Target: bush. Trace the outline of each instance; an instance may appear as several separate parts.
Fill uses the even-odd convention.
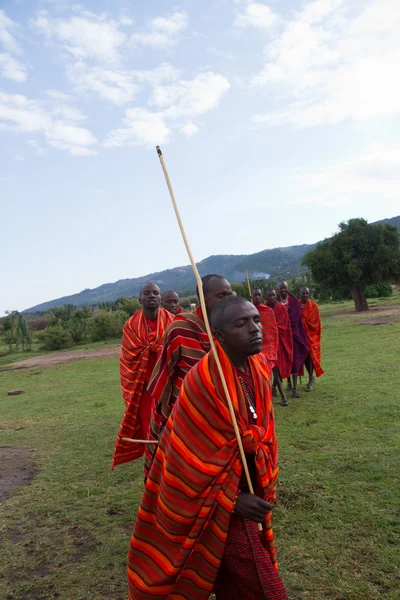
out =
[[[91,341],[100,341],[119,336],[121,336],[124,324],[127,319],[126,313],[122,311],[116,311],[112,312],[100,311],[92,316],[87,322],[87,332],[88,336]]]
[[[37,333],[42,348],[46,350],[60,350],[72,346],[73,340],[70,332],[60,326],[52,326]]]
[[[385,282],[379,282],[373,285],[365,287],[364,293],[367,298],[376,298],[389,297],[393,294],[392,288],[390,284]]]

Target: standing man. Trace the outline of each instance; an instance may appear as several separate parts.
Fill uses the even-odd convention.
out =
[[[293,387],[289,379],[289,383],[287,389],[292,391],[292,398],[301,398],[297,390],[297,382],[298,374],[301,370],[309,353],[307,338],[302,321],[301,312],[297,297],[288,292],[288,283],[283,280],[278,283],[278,299],[288,311],[292,331],[293,343],[293,360],[291,373],[293,381]]]
[[[279,336],[278,356],[277,365],[273,370],[274,376],[274,387],[277,386],[281,396],[281,406],[288,406],[288,401],[283,389],[282,380],[290,377],[292,369],[293,357],[293,340],[289,316],[287,310],[281,303],[277,301],[277,295],[275,290],[271,288],[266,291],[266,304],[273,310],[278,328]]]
[[[181,313],[182,310],[179,304],[179,296],[176,292],[172,290],[168,290],[162,294],[162,301],[161,306],[170,313],[174,316]]]
[[[259,313],[263,332],[263,342],[262,351],[266,358],[272,374],[273,371],[277,365],[279,342],[279,334],[274,311],[268,306],[264,304],[255,305]]]
[[[153,399],[152,413],[150,422],[149,439],[158,440],[178,396],[184,379],[189,371],[210,349],[209,339],[206,330],[202,310],[199,305],[193,312],[177,315],[167,331],[164,342],[162,353],[156,366],[148,388],[149,393]],[[220,275],[210,274],[202,277],[203,290],[208,317],[209,317],[213,308],[221,299],[232,295],[231,284]],[[144,472],[147,477],[156,449],[155,445],[146,445]]]
[[[252,290],[252,294],[251,299],[252,299],[252,303],[257,307],[263,304],[265,302],[264,301],[261,288],[256,288]]]
[[[321,335],[322,329],[321,324],[320,313],[318,305],[309,298],[310,293],[308,287],[303,286],[300,291],[301,296],[299,302],[303,323],[307,337],[309,349],[309,354],[305,362],[305,365],[309,375],[309,380],[306,389],[307,393],[313,391],[313,385],[315,380],[312,372],[315,370],[316,376],[319,377],[324,374],[321,364]]]
[[[249,600],[285,600],[287,596],[283,583],[278,574],[271,522],[271,509],[276,497],[277,459],[278,453],[268,368],[261,351],[262,337],[259,314],[251,303],[239,296],[221,299],[211,312],[211,323],[222,368],[230,393],[256,495],[249,494],[232,421],[213,353],[208,352],[189,372],[183,383],[178,400],[166,425],[151,468],[134,527],[128,555],[129,600],[178,598],[182,600],[207,600],[214,588],[217,600],[233,600],[237,598]],[[259,532],[257,523],[263,523],[263,532]]]
[[[112,464],[112,469],[116,466],[139,458],[143,453],[143,447],[140,452],[128,442],[123,441],[123,437],[144,439],[149,427],[151,407],[151,396],[145,391],[162,348],[162,342],[166,329],[173,319],[172,315],[160,306],[161,300],[160,289],[155,283],[149,282],[142,287],[139,300],[143,308],[136,312],[124,325],[120,361],[120,375],[123,398],[126,408],[115,446]]]

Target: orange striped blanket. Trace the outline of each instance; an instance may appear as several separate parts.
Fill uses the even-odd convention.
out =
[[[321,338],[322,330],[319,307],[314,301],[308,299],[303,307],[300,299],[299,302],[303,324],[306,332],[310,355],[317,378],[324,374],[321,364]]]
[[[122,392],[126,407],[125,413],[121,424],[114,451],[112,467],[134,460],[143,455],[144,449],[143,444],[137,445],[123,441],[122,437],[137,438],[142,439],[147,434],[148,424],[142,424],[140,406],[142,400],[151,402],[150,396],[145,397],[146,388],[151,375],[149,371],[149,363],[155,362],[161,352],[164,333],[173,319],[173,315],[159,307],[156,326],[153,331],[143,313],[142,309],[135,313],[124,325],[120,361],[120,375]]]
[[[209,353],[192,368],[184,380],[181,391],[161,438],[147,481],[131,539],[128,558],[128,580],[130,600],[166,599],[171,600],[207,600],[216,580],[224,550],[233,509],[243,468],[231,419],[213,355]],[[255,388],[257,425],[249,425],[245,397],[234,367],[221,347],[216,344],[233,403],[246,454],[254,454],[257,471],[257,494],[269,501],[275,501],[278,449],[276,440],[268,365],[262,354],[248,358]],[[276,568],[270,513],[264,521],[264,543]]]
[[[161,355],[155,367],[147,389],[153,400],[148,439],[158,440],[161,431],[164,427],[179,394],[184,379],[189,371],[210,349],[210,344],[201,309],[199,306],[194,312],[177,315],[166,332]],[[144,475],[147,477],[157,448],[154,444],[145,447]]]

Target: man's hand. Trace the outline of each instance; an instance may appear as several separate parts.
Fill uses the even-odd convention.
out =
[[[234,512],[244,518],[260,523],[263,521],[268,512],[272,511],[272,506],[267,502],[253,494],[247,493],[239,493],[236,503]]]

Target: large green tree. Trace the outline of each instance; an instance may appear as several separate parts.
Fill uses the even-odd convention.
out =
[[[303,264],[307,265],[311,270],[313,278],[325,292],[333,293],[339,289],[346,289],[350,291],[355,304],[355,311],[363,311],[368,310],[368,304],[364,292],[365,287],[381,282],[400,278],[400,241],[399,230],[395,226],[370,224],[365,219],[353,219],[339,225],[339,232],[332,237],[323,241],[313,250],[307,253],[303,259]]]

